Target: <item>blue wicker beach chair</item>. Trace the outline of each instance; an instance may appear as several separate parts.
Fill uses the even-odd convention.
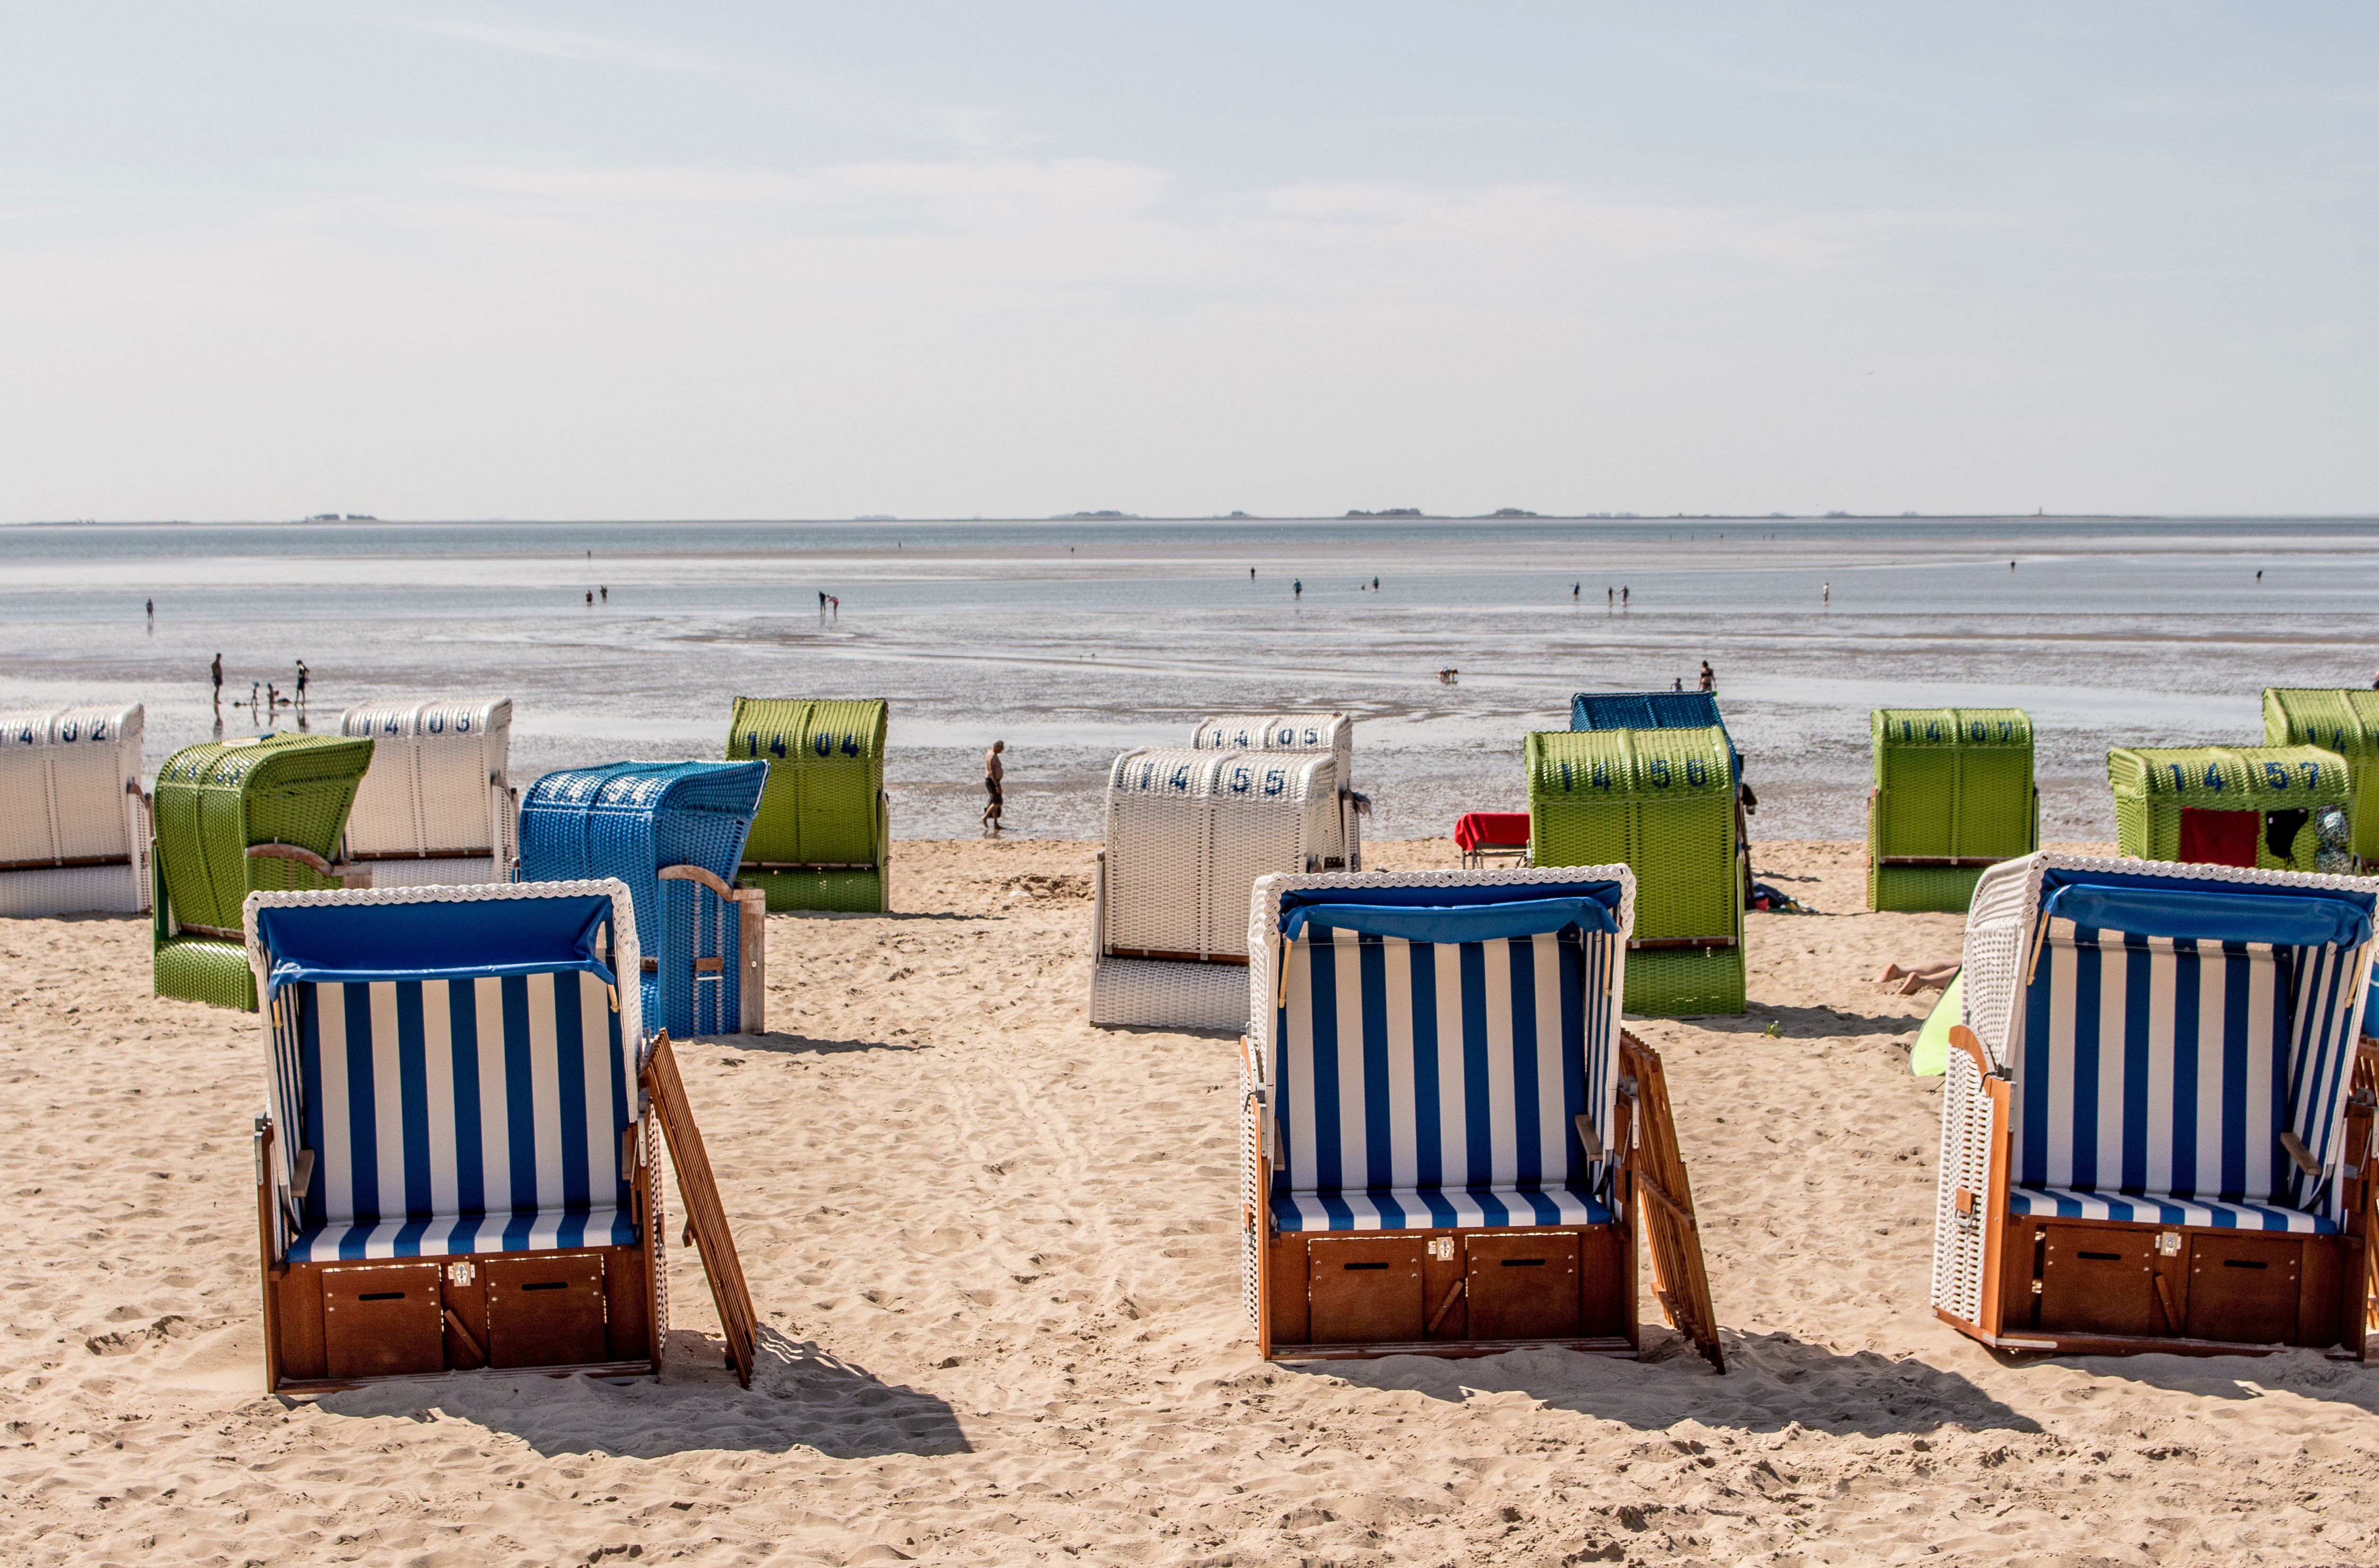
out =
[[[1937,1311],[1959,1329],[1997,1346],[2084,1353],[2254,1351],[2295,1345],[2363,1353],[2372,1073],[2357,1049],[2372,958],[2373,883],[2346,877],[2037,854],[1985,871],[1968,917],[1961,1024],[1953,1029],[1945,1098],[1933,1290]]]
[[[1255,883],[1249,951],[1258,1006],[1242,1054],[1245,1285],[1262,1355],[1288,1358],[1397,1354],[1483,1354],[1536,1343],[1624,1354],[1637,1347],[1636,1224],[1648,1221],[1663,1302],[1700,1351],[1723,1368],[1659,1058],[1620,1029],[1619,996],[1635,885],[1624,866],[1545,871],[1269,875]]]
[[[657,1369],[667,1323],[654,1119],[662,1121],[740,1369],[749,1379],[751,1313],[724,1221],[664,1036],[643,1039],[637,988],[617,983],[638,958],[628,889],[616,880],[489,887],[250,894],[242,909],[248,956],[261,996],[271,1053],[266,1114],[257,1120],[260,1239],[264,1276],[268,1386],[277,1389],[464,1369],[581,1367],[624,1373]]]
[[[632,889],[643,962],[644,1008],[650,1024],[680,1037],[757,1031],[764,990],[765,922],[760,895],[732,886],[767,771],[767,763],[748,762],[622,763],[558,771],[539,778],[521,802],[519,879],[539,881],[617,876]]]

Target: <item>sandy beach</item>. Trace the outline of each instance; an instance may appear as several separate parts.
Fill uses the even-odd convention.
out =
[[[1263,1365],[1239,1309],[1232,1041],[1222,1036],[1092,1030],[1083,1019],[1093,844],[910,840],[895,849],[894,915],[770,919],[768,1036],[689,1043],[679,1054],[764,1323],[760,1374],[747,1393],[726,1373],[698,1265],[671,1248],[672,1361],[658,1382],[469,1375],[292,1401],[263,1394],[248,1126],[261,1096],[262,1043],[254,1018],[151,996],[143,919],[0,922],[12,1138],[3,1151],[0,1562],[29,1564],[342,1562],[396,1564],[1010,1562],[1253,1563],[2367,1563],[2379,1558],[2367,1490],[2379,1476],[2379,1381],[2321,1357],[2027,1360],[1992,1355],[1933,1320],[1927,1302],[1938,1081],[1910,1079],[1903,1058],[1926,1005],[1871,983],[1885,959],[1954,956],[1959,916],[1866,914],[1857,845],[1762,844],[1758,873],[1825,913],[1750,916],[1753,1010],[1745,1018],[1636,1024],[1666,1058],[1732,1370],[1721,1378],[1659,1329],[1638,1362],[1538,1351],[1484,1359]],[[1453,864],[1443,839],[1371,845],[1378,867]]]

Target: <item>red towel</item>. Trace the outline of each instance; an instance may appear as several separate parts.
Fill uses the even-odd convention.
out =
[[[2180,862],[2252,868],[2256,863],[2264,814],[2255,811],[2216,810],[2183,806],[2181,813],[2178,854]]]
[[[1530,816],[1525,813],[1489,813],[1474,812],[1462,814],[1455,825],[1454,836],[1457,848],[1466,853],[1483,848],[1518,848],[1526,846],[1530,840]]]

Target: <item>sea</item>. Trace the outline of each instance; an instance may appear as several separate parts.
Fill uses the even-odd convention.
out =
[[[2022,706],[2035,720],[2046,839],[2110,839],[2109,746],[2261,742],[2264,686],[2368,686],[2379,676],[2379,518],[1613,518],[402,523],[358,519],[284,524],[26,525],[0,527],[0,709],[128,700],[146,704],[148,774],[182,744],[273,727],[335,730],[344,706],[369,700],[501,694],[513,702],[513,782],[574,764],[720,756],[734,695],[888,698],[888,778],[897,838],[978,833],[983,748],[1005,740],[1010,837],[1098,838],[1108,764],[1127,748],[1184,744],[1206,714],[1342,711],[1356,717],[1355,785],[1373,799],[1371,837],[1443,836],[1465,810],[1525,810],[1522,736],[1564,727],[1575,691],[1693,689],[1705,660],[1759,804],[1754,838],[1859,838],[1870,775],[1868,712],[1878,706]],[[308,708],[249,706],[251,685],[292,691],[297,659],[310,669]],[[225,705],[212,703],[208,664],[223,656]]]

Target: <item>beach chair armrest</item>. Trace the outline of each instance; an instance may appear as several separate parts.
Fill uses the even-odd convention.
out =
[[[1600,1160],[1605,1152],[1600,1130],[1590,1116],[1582,1112],[1574,1115],[1573,1121],[1586,1155],[1590,1160]]]
[[[2284,1129],[2279,1135],[2280,1145],[2291,1160],[2307,1177],[2317,1180],[2324,1175],[2324,1167],[2315,1160],[2307,1147],[2294,1131]]]

